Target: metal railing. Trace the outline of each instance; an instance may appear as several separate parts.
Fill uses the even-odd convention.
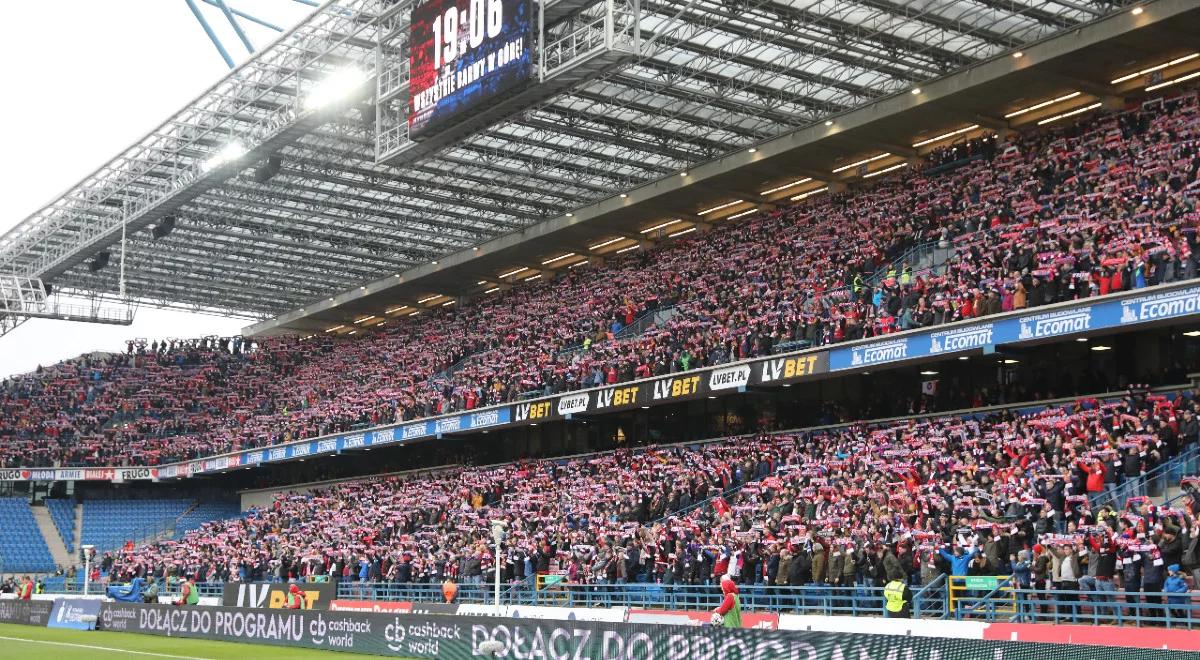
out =
[[[1029,589],[1015,589],[1016,611],[1009,620],[1017,622],[1052,623],[1058,624],[1160,626],[1171,628],[1200,629],[1200,594],[1193,592],[1172,593],[1162,592],[1108,592],[1065,590],[1040,591]],[[996,621],[1006,620],[997,616],[987,620]]]
[[[1196,473],[1200,467],[1200,443],[1193,443],[1182,450],[1179,454],[1136,478],[1126,480],[1098,497],[1093,508],[1111,504],[1118,509],[1123,509],[1130,498],[1139,497],[1162,498],[1165,505],[1183,496],[1183,492],[1171,496],[1170,491],[1171,487],[1178,484],[1183,476]]]

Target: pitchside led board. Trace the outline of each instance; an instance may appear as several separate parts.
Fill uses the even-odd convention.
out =
[[[532,71],[532,12],[530,0],[427,0],[414,6],[411,17],[410,32],[409,137],[415,140],[463,119],[476,109],[528,82]]]

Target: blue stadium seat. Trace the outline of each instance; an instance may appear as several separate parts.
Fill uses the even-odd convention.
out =
[[[166,528],[190,508],[194,501],[185,499],[149,499],[145,500],[84,500],[83,507],[81,544],[94,545],[99,553],[119,548],[129,541],[138,542]]]
[[[81,543],[95,545],[98,552],[102,552],[119,548],[129,541],[139,542],[173,525],[176,538],[208,521],[238,517],[240,513],[237,502],[219,501],[197,501],[184,499],[156,499],[152,500],[87,500],[82,503],[83,511]]]
[[[0,498],[0,573],[35,573],[52,572],[55,568],[53,559],[45,540],[42,536],[28,501],[24,498],[16,497]]]
[[[46,499],[45,504],[51,516],[53,522],[69,552],[75,552],[73,543],[75,530],[75,504],[73,500],[61,499]]]

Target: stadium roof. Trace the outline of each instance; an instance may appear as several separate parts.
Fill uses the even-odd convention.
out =
[[[429,305],[503,284],[509,265],[539,270],[557,249],[577,253],[562,264],[578,262],[591,240],[606,235],[637,242],[646,222],[686,211],[689,223],[702,223],[704,204],[737,199],[724,216],[834,180],[833,164],[886,148],[890,156],[866,167],[889,166],[917,153],[908,143],[919,132],[969,124],[988,131],[1010,123],[982,115],[979,107],[1074,87],[1092,99],[1106,98],[1097,83],[1113,69],[1148,60],[1196,35],[1194,1],[1141,2],[1147,12],[1131,17],[1132,0],[724,0],[641,1],[643,50],[500,121],[408,161],[376,164],[376,110],[367,93],[330,108],[311,108],[307,100],[331,76],[351,68],[368,71],[399,57],[389,39],[407,29],[407,2],[344,0],[326,4],[115,159],[0,238],[0,270],[42,277],[61,290],[116,291],[117,268],[89,268],[94,255],[120,241],[123,218],[130,240],[126,272],[129,294],[155,304],[210,309],[273,320],[255,329],[314,328],[394,304]],[[1058,75],[1040,68],[1081,38],[1075,29],[1109,15],[1109,25],[1094,27],[1085,46],[1111,42],[1139,25],[1154,28],[1096,61],[1057,62]],[[802,174],[815,182],[763,195],[762,181],[787,182]],[[550,0],[547,23],[581,7],[578,0]],[[991,80],[997,85],[964,100],[962,90]],[[727,178],[698,187],[701,169]],[[173,217],[173,232],[156,238],[151,231]],[[1026,63],[1006,57],[1020,47],[1030,50]],[[1040,72],[1036,84],[1019,76],[1022,69]],[[1046,38],[1071,30],[1056,46]],[[1193,21],[1160,25],[1167,16]],[[618,196],[636,191],[646,202]],[[1014,85],[1032,84],[1015,96]]]

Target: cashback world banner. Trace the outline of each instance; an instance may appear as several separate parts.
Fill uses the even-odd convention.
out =
[[[295,611],[252,610],[223,607],[176,608],[172,606],[106,603],[101,611],[100,626],[104,630],[346,651],[377,655],[416,658],[466,659],[479,657],[614,660],[841,660],[865,658],[894,658],[906,660],[1044,660],[1093,660],[1099,657],[1118,657],[1136,660],[1195,658],[1193,652],[945,638],[687,626],[454,616]],[[489,641],[499,646],[496,655],[484,651]]]

